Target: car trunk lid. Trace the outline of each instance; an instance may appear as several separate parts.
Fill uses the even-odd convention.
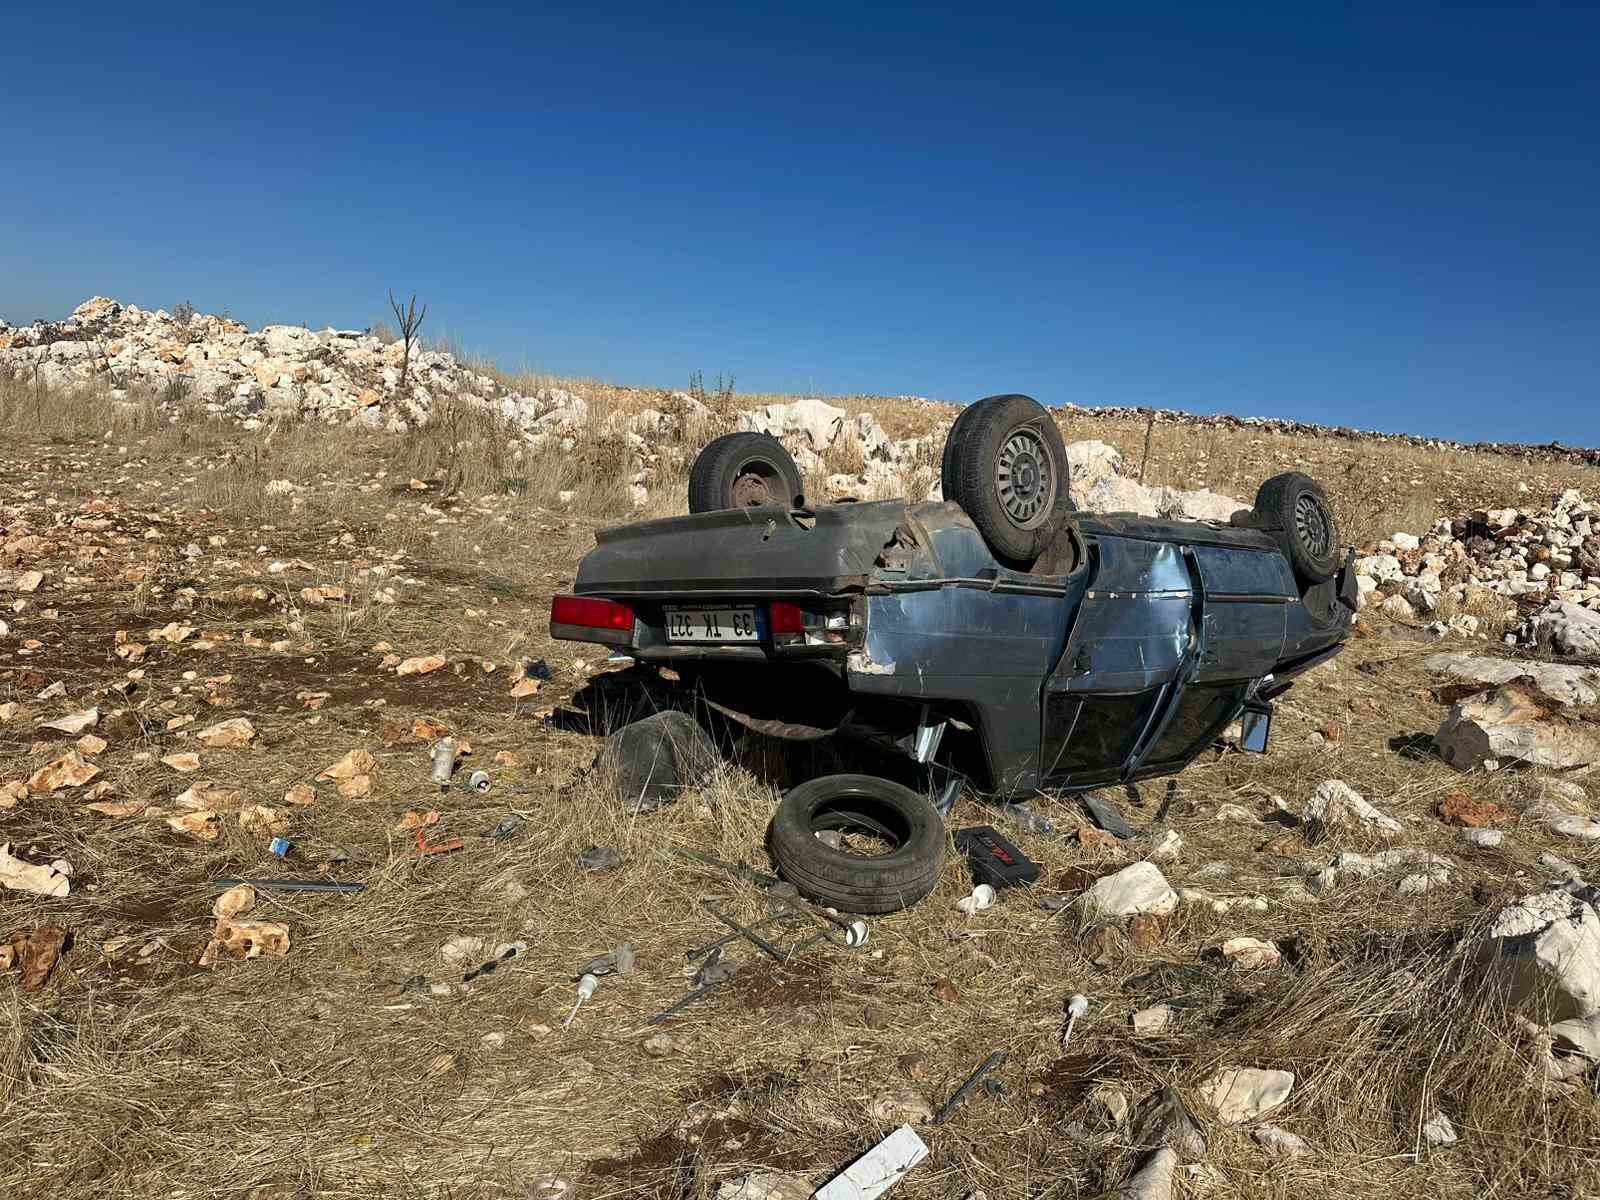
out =
[[[724,599],[820,596],[862,587],[905,515],[904,501],[895,501],[823,506],[813,511],[788,511],[774,507],[731,509],[650,521],[599,531],[596,548],[583,558],[574,586],[575,594],[625,598]]]

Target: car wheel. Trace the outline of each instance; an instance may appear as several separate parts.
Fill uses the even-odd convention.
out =
[[[1320,485],[1302,472],[1286,472],[1270,478],[1261,485],[1255,501],[1255,511],[1263,524],[1276,532],[1297,576],[1305,583],[1315,585],[1332,578],[1339,568],[1339,532],[1332,509]]]
[[[1049,414],[1038,402],[1022,394],[995,395],[976,402],[956,421],[947,440],[942,473],[946,485],[945,499],[959,502],[999,559],[1026,567],[1050,545],[1072,508],[1068,465],[1063,438]]]
[[[750,432],[721,435],[708,444],[696,458],[691,468],[688,493],[689,512],[698,513],[734,508],[775,505],[789,508],[801,506],[803,488],[798,468],[786,449],[771,435]]]
[[[809,899],[851,913],[876,914],[893,912],[911,906],[929,894],[937,883],[947,846],[943,823],[927,798],[897,783],[873,776],[842,774],[813,779],[789,791],[778,806],[770,831],[770,848],[777,871]],[[817,834],[830,831],[847,836],[839,850],[819,839]]]
[[[719,756],[708,734],[691,715],[670,709],[628,724],[606,739],[595,766],[607,778],[618,801],[629,812],[647,812],[677,798],[681,793],[700,785],[718,765]]]
[[[948,433],[942,452],[941,465],[941,493],[945,501],[953,500],[958,489],[956,475],[954,447],[962,441],[966,424],[971,415],[982,401],[967,405],[961,410]]]

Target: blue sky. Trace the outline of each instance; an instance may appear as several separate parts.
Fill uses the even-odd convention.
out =
[[[513,366],[668,387],[732,372],[741,389],[920,394],[960,400],[1020,389],[1051,403],[1154,405],[1296,418],[1445,436],[1600,444],[1600,12],[1593,6],[1150,5],[660,5],[381,7],[36,5],[0,56],[7,168],[0,172],[0,316],[59,316],[93,292],[156,308],[184,300],[249,321],[363,326],[382,315],[386,290],[415,291],[430,305],[428,329]]]

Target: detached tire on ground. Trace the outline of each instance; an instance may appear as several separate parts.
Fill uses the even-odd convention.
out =
[[[1069,469],[1063,439],[1051,416],[1036,400],[1016,393],[979,399],[959,416],[947,439],[940,471],[946,500],[959,502],[998,559],[1023,568],[1033,563],[1050,545],[1073,509],[1069,493]]]
[[[1339,533],[1332,509],[1321,486],[1304,473],[1288,472],[1270,478],[1261,485],[1255,501],[1255,513],[1260,523],[1276,533],[1299,579],[1305,584],[1316,585],[1332,578],[1339,568]]]
[[[709,735],[690,714],[668,709],[627,725],[608,737],[596,761],[596,768],[608,775],[617,799],[629,812],[647,812],[676,799],[683,792],[699,786],[717,766],[720,758]]]
[[[797,506],[802,498],[803,486],[798,468],[786,449],[771,435],[750,432],[721,435],[706,445],[692,464],[688,490],[689,512],[700,513],[734,508],[774,505],[790,508]]]
[[[791,790],[779,804],[771,826],[769,845],[778,873],[808,899],[852,913],[884,914],[912,906],[930,893],[938,881],[946,847],[943,822],[925,797],[897,783],[873,776],[842,774],[813,779]],[[887,854],[868,856],[833,848],[817,838],[818,831],[868,834],[891,845]]]

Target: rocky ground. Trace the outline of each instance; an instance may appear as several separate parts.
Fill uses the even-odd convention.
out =
[[[1112,839],[1072,799],[1040,796],[1021,823],[967,795],[952,820],[1001,824],[1044,869],[1040,884],[971,914],[956,907],[971,885],[953,856],[935,893],[911,911],[873,920],[861,950],[811,947],[785,967],[733,949],[734,979],[658,1027],[644,1023],[691,987],[686,953],[724,932],[702,899],[743,920],[763,914],[760,891],[669,852],[690,849],[766,867],[762,838],[778,787],[824,764],[784,761],[754,741],[698,795],[645,815],[622,813],[589,773],[598,741],[563,716],[593,679],[618,669],[593,649],[547,640],[546,609],[605,520],[630,512],[643,485],[648,512],[682,507],[673,462],[701,432],[766,421],[828,474],[870,481],[877,427],[889,445],[936,437],[943,410],[916,402],[815,401],[685,395],[709,413],[582,383],[548,384],[587,406],[586,423],[541,444],[518,425],[436,413],[401,432],[219,409],[132,386],[77,390],[14,374],[0,400],[0,760],[0,1187],[9,1195],[803,1196],[904,1122],[931,1148],[894,1197],[1309,1196],[1600,1196],[1600,920],[1588,882],[1600,874],[1600,668],[1587,632],[1596,597],[1586,499],[1600,491],[1584,463],[1273,432],[1069,416],[1081,483],[1175,510],[1179,493],[1244,496],[1266,475],[1299,465],[1324,479],[1363,550],[1368,603],[1346,652],[1284,698],[1266,757],[1219,748],[1166,788],[1112,794],[1135,836]],[[465,744],[458,778],[487,771],[488,793],[430,784],[431,747],[446,734]],[[361,883],[349,894],[223,888],[235,876]],[[929,1116],[995,1050],[994,1080],[939,1126]],[[598,427],[649,411],[676,418],[635,445]],[[567,1026],[584,966],[608,972]],[[895,469],[937,463],[922,440]]]

